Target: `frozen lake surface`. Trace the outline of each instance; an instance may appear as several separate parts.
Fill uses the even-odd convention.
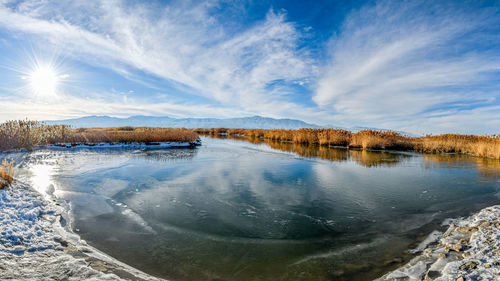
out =
[[[193,149],[174,149],[143,151],[129,150],[42,150],[23,155],[20,176],[44,194],[66,200],[71,204],[74,231],[90,244],[119,260],[150,274],[170,280],[368,280],[378,277],[407,261],[413,256],[406,250],[417,247],[433,230],[443,230],[442,220],[468,215],[485,207],[500,203],[500,161],[468,157],[428,155],[411,153],[379,152],[303,146],[284,143],[203,138],[201,147]]]

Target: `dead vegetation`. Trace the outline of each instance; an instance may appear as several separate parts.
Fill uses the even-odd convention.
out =
[[[198,137],[196,133],[185,129],[167,128],[129,127],[78,129],[72,129],[68,126],[64,125],[47,125],[36,121],[22,120],[8,121],[0,125],[0,150],[23,148],[30,150],[37,146],[42,145],[65,143],[143,143],[170,142],[194,142]]]
[[[462,135],[452,134],[442,134],[444,135],[433,136],[429,135],[424,137],[414,139],[415,150],[430,153],[455,153],[471,155],[496,159],[500,159],[500,135],[488,136]]]
[[[170,128],[133,127],[118,127],[114,128],[102,128],[80,129],[71,130],[71,142],[82,143],[146,143],[169,142],[194,142],[199,136],[195,133],[186,129]]]
[[[70,133],[70,129],[68,126],[60,125],[44,125],[36,121],[22,120],[18,120],[14,121],[8,121],[0,125],[0,150],[19,148],[31,149],[35,146],[42,144],[49,143],[63,142],[69,139]]]
[[[354,133],[340,129],[310,129],[288,130],[274,129],[270,130],[260,129],[239,129],[213,128],[211,129],[194,129],[193,131],[199,134],[221,135],[244,136],[255,138],[269,139],[278,141],[305,144],[311,144],[323,146],[338,146],[354,148],[371,149],[383,149],[417,151],[428,153],[456,153],[495,159],[500,159],[500,135],[487,136],[483,136],[452,134],[448,134],[433,136],[429,135],[422,137],[411,137],[402,135],[396,132],[389,131],[364,130]]]
[[[12,184],[13,179],[14,175],[14,162],[12,161],[10,162],[6,160],[3,160],[0,166],[0,189],[2,189]]]

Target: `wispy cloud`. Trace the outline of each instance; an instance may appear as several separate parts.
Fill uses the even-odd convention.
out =
[[[228,32],[218,18],[208,12],[216,4],[179,2],[175,5],[164,7],[157,4],[137,4],[131,7],[121,1],[79,2],[73,6],[35,1],[28,1],[20,5],[11,7],[7,5],[0,9],[0,23],[8,28],[38,35],[49,39],[52,43],[72,52],[74,56],[84,56],[86,61],[115,68],[120,72],[126,72],[126,67],[142,70],[179,84],[180,88],[216,101],[224,105],[260,113],[261,106],[277,101],[289,106],[293,106],[282,97],[290,92],[288,84],[305,79],[314,74],[314,66],[306,50],[298,49],[298,43],[302,36],[290,22],[286,22],[285,15],[270,10],[264,19],[238,32]],[[276,80],[286,82],[270,91],[265,88]],[[83,11],[92,17],[80,17]]]
[[[422,128],[428,130],[440,125],[437,117],[429,117],[429,110],[433,109],[450,119],[455,115],[469,115],[470,107],[463,113],[458,105],[452,112],[439,106],[452,102],[473,103],[486,100],[482,106],[489,106],[491,102],[498,98],[499,87],[485,91],[470,91],[483,82],[490,82],[492,73],[498,75],[500,68],[500,53],[490,48],[500,41],[494,30],[500,27],[499,13],[498,7],[471,7],[442,3],[419,1],[412,2],[382,1],[352,12],[347,18],[338,34],[331,39],[330,46],[331,60],[324,70],[325,74],[318,82],[318,87],[313,99],[321,108],[333,110],[338,114],[337,120],[347,122],[354,120],[365,125],[407,128],[415,129],[412,124],[415,120],[428,123]],[[488,116],[483,116],[475,122],[480,123]]]
[[[60,95],[56,98],[49,101],[32,100],[20,101],[18,99],[0,98],[2,109],[0,113],[0,120],[21,119],[26,118],[26,113],[30,112],[30,118],[41,120],[65,119],[90,115],[104,115],[118,117],[127,117],[133,115],[144,115],[146,107],[147,109],[147,114],[160,116],[167,115],[173,117],[185,117],[186,112],[189,112],[191,117],[205,117],[212,114],[215,110],[220,117],[228,117],[237,116],[242,111],[229,108],[191,103],[177,103],[169,101],[153,103],[144,99],[139,99],[129,98],[122,93],[98,92],[100,93],[92,93],[93,98],[83,98],[76,96],[64,95]],[[96,97],[101,95],[101,99]]]
[[[341,26],[324,46],[318,38],[308,42],[315,31],[298,25],[287,18],[286,11],[269,9],[266,15],[250,22],[238,20],[238,16],[248,16],[242,5],[230,10],[234,15],[224,14],[220,1],[173,1],[168,4],[157,2],[145,3],[114,0],[104,1],[5,1],[0,1],[0,28],[12,31],[13,36],[26,37],[43,47],[63,49],[66,56],[93,66],[110,69],[132,81],[148,84],[143,73],[162,79],[175,92],[162,92],[161,87],[151,86],[152,92],[139,99],[112,96],[107,88],[93,95],[110,110],[100,109],[77,91],[63,93],[67,106],[60,99],[50,101],[61,117],[72,115],[103,114],[121,115],[144,114],[187,116],[235,116],[259,114],[274,117],[298,118],[310,122],[348,127],[361,126],[381,127],[419,132],[459,131],[466,132],[494,132],[499,126],[500,85],[497,78],[500,71],[499,4],[487,6],[478,2],[462,4],[442,1],[380,1],[349,12]],[[1,102],[9,102],[18,113],[36,107],[28,101],[17,102],[14,96]],[[148,97],[164,93],[165,100],[148,101]]]

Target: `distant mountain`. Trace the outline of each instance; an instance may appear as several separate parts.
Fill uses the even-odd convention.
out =
[[[386,129],[363,127],[354,127],[348,128],[331,125],[322,126],[305,122],[300,120],[290,119],[277,119],[258,116],[237,118],[227,118],[223,119],[213,118],[179,118],[147,116],[133,116],[126,118],[120,118],[105,116],[88,116],[79,118],[62,120],[53,120],[45,121],[46,124],[62,124],[69,125],[75,128],[108,127],[135,126],[161,127],[180,128],[245,128],[250,129],[254,128],[267,129],[289,129],[312,128],[331,128],[344,129],[353,132],[357,132],[361,130],[370,129],[380,131],[389,131]],[[394,131],[403,135],[414,136],[413,134],[402,131]]]
[[[250,128],[273,129],[288,129],[311,128],[322,128],[323,126],[307,123],[299,120],[289,119],[277,119],[258,116],[237,118],[217,119],[219,118],[180,118],[145,116],[133,116],[126,118],[120,118],[105,116],[90,116],[73,119],[44,121],[47,124],[64,124],[69,125],[75,128],[104,127],[137,126],[160,127],[183,128]]]

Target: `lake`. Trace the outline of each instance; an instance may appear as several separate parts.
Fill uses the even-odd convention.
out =
[[[411,259],[413,255],[408,250],[414,248],[432,231],[444,229],[443,220],[468,215],[485,207],[500,203],[500,161],[452,155],[433,155],[387,151],[383,152],[309,146],[258,140],[202,137],[203,146],[192,149],[175,149],[142,151],[126,150],[39,150],[23,156],[21,174],[40,192],[68,201],[71,206],[73,230],[93,246],[125,263],[156,276],[175,281],[221,280],[367,280],[375,278]]]

